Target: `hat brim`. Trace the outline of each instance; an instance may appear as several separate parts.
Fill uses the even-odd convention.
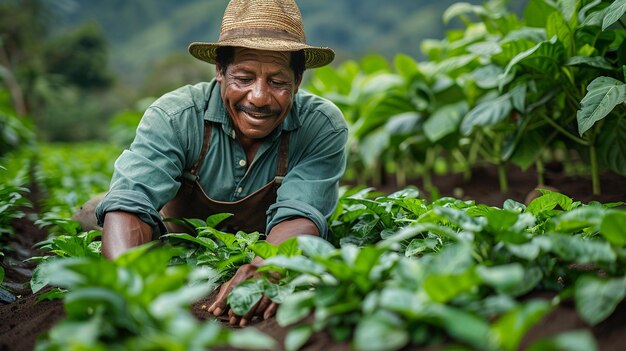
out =
[[[190,43],[188,50],[191,55],[198,59],[212,64],[216,63],[215,58],[218,47],[228,46],[235,47],[242,47],[260,50],[277,51],[296,51],[303,50],[305,55],[305,68],[315,68],[325,66],[333,61],[335,54],[332,49],[324,47],[315,47],[304,44],[286,40],[255,38],[239,38],[231,40],[224,40],[217,43],[197,42]]]

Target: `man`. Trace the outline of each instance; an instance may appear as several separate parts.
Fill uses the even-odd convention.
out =
[[[328,101],[299,89],[304,69],[328,65],[335,56],[331,49],[306,45],[300,12],[293,0],[231,0],[224,14],[219,41],[215,43],[194,42],[188,49],[194,57],[216,65],[216,77],[213,81],[184,87],[161,97],[146,110],[130,148],[122,153],[116,162],[110,189],[96,209],[98,224],[103,226],[102,254],[110,259],[133,247],[157,238],[168,229],[178,231],[172,224],[164,225],[162,218],[205,218],[214,213],[234,213],[225,224],[226,228],[267,233],[266,241],[276,244],[297,235],[305,234],[327,236],[326,221],[336,206],[338,181],[345,170],[345,146],[347,139],[347,127],[339,109]],[[215,302],[208,310],[216,316],[228,313],[232,325],[246,326],[255,315],[267,319],[275,313],[277,305],[264,297],[247,316],[236,316],[227,307],[227,296],[234,286],[254,276],[261,260],[256,258],[252,263],[241,266],[232,279],[221,286]]]

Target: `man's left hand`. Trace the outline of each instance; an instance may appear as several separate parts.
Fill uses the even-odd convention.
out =
[[[227,312],[230,325],[244,327],[256,316],[261,317],[265,320],[270,318],[275,315],[278,305],[265,296],[262,297],[257,304],[255,304],[247,314],[243,316],[239,316],[235,315],[231,308],[227,307],[227,299],[230,292],[239,284],[249,279],[261,277],[256,271],[259,265],[253,262],[249,264],[245,264],[239,267],[234,276],[228,281],[221,285],[219,292],[213,304],[208,308],[208,312],[217,317],[222,315]]]

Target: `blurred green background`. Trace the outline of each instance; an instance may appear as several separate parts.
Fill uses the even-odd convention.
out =
[[[186,48],[191,41],[217,41],[221,19],[228,0],[143,0],[123,1],[83,0],[1,0],[0,7],[0,74],[9,90],[0,96],[0,101],[14,105],[17,113],[31,117],[39,138],[46,141],[106,140],[112,135],[109,121],[116,118],[117,124],[134,123],[127,111],[141,111],[153,98],[182,85],[212,79],[214,66],[195,60],[188,54]],[[455,0],[348,0],[324,1],[299,1],[309,42],[314,45],[329,46],[337,52],[336,66],[349,59],[358,59],[365,55],[375,53],[391,59],[400,52],[420,60],[420,43],[427,38],[441,39],[447,30],[460,24],[453,21],[445,26],[441,15]],[[512,12],[522,13],[527,0],[507,1],[507,6]],[[478,5],[483,1],[467,1]]]

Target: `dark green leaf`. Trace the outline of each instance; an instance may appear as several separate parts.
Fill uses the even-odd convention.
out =
[[[402,320],[395,315],[381,311],[372,315],[364,316],[359,322],[356,327],[354,338],[354,347],[358,350],[368,351],[387,350],[391,351],[400,349],[408,343],[409,337],[407,329],[403,324]]]
[[[626,99],[626,84],[618,80],[608,77],[598,77],[591,82],[587,87],[587,93],[581,102],[581,107],[577,113],[578,129],[581,136],[588,130],[598,121],[606,117],[618,104],[622,104]]]
[[[259,279],[251,279],[243,282],[236,286],[229,294],[227,300],[231,308],[236,315],[243,316],[247,314],[250,310],[263,296],[263,280]]]
[[[584,239],[579,236],[575,236],[553,233],[545,237],[551,242],[551,250],[565,260],[571,262],[582,263],[608,263],[615,262],[617,258],[615,253],[608,242],[591,239]]]
[[[594,351],[598,350],[597,344],[591,331],[585,330],[576,330],[574,331],[568,331],[546,338],[541,339],[534,342],[528,346],[527,351],[549,351],[556,350],[579,351]]]
[[[299,235],[297,238],[300,249],[304,252],[302,253],[310,257],[327,257],[334,252],[336,248],[326,240],[317,236],[307,235]]]
[[[300,350],[303,345],[308,341],[312,334],[313,330],[311,326],[305,324],[301,324],[296,326],[289,330],[285,338],[285,343],[284,341],[286,351],[295,351]]]
[[[426,277],[423,287],[433,301],[444,303],[455,297],[461,293],[472,290],[478,285],[480,281],[474,269],[471,268],[460,274],[443,274],[437,275],[433,274]]]
[[[626,11],[626,0],[614,0],[609,6],[606,10],[606,13],[603,19],[602,24],[602,30],[606,30],[610,26],[621,18]]]
[[[509,94],[504,94],[494,99],[490,99],[479,104],[466,114],[461,123],[460,130],[463,135],[470,135],[475,127],[480,126],[492,126],[509,116],[512,110],[512,106],[511,99]]]
[[[602,220],[600,230],[601,234],[610,242],[615,245],[620,246],[626,245],[626,211],[614,210],[606,213]]]
[[[531,300],[519,306],[508,312],[498,319],[491,327],[491,335],[498,348],[509,351],[517,350],[520,342],[527,331],[538,322],[551,310],[551,306],[548,301],[540,300]]]
[[[279,307],[276,314],[277,323],[281,326],[287,326],[297,322],[306,317],[310,314],[314,305],[314,291],[301,291],[293,294],[286,299]]]
[[[234,330],[230,333],[228,340],[228,344],[236,348],[251,350],[277,350],[277,341],[268,335],[253,328],[242,328],[244,329]]]
[[[518,263],[512,263],[503,265],[490,267],[482,266],[476,267],[476,274],[483,282],[492,287],[498,292],[503,293],[509,293],[519,287],[524,282],[524,268]]]
[[[576,308],[583,320],[592,325],[596,325],[612,314],[618,304],[623,300],[626,295],[626,277],[607,279],[586,275],[581,277],[576,281],[575,294]]]
[[[572,199],[560,193],[542,189],[538,189],[542,194],[542,195],[532,200],[530,204],[527,207],[526,211],[536,216],[544,212],[554,210],[558,205],[564,210],[570,210],[572,205]]]
[[[596,139],[598,144],[598,153],[599,157],[606,166],[615,172],[621,174],[622,176],[626,176],[626,118],[620,118],[619,119],[607,120]]]

